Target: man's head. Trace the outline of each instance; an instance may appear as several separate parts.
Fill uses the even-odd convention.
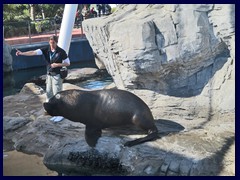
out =
[[[50,36],[49,41],[49,43],[52,47],[53,46],[57,45],[58,41],[58,37],[54,35]]]

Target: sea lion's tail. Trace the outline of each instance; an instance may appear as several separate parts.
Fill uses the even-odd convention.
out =
[[[142,138],[137,139],[132,141],[129,141],[124,144],[124,146],[132,147],[132,146],[140,144],[145,142],[150,141],[156,140],[159,136],[158,135],[158,131],[153,131],[151,132],[146,136]]]

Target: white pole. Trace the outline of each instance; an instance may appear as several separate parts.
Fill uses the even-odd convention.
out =
[[[59,47],[63,48],[66,52],[68,54],[71,41],[72,35],[72,30],[74,26],[76,12],[77,10],[78,4],[65,4],[65,5],[62,22],[61,25],[59,37],[58,44]]]

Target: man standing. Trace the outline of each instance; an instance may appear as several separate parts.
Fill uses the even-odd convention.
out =
[[[39,49],[30,51],[22,52],[18,50],[16,52],[16,56],[23,55],[23,56],[27,56],[44,55],[45,59],[47,62],[47,69],[46,88],[46,103],[53,96],[58,92],[62,90],[63,80],[60,76],[60,69],[64,66],[68,66],[70,65],[70,61],[65,51],[57,45],[58,40],[58,36],[52,35],[49,39],[49,46]]]
[[[84,4],[84,6],[81,12],[82,16],[83,16],[83,20],[88,19],[90,14],[90,11],[87,5],[88,4]]]

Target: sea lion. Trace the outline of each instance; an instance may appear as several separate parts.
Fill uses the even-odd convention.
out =
[[[155,125],[153,117],[151,112],[148,106],[138,97],[132,93],[123,90],[113,89],[107,90],[84,91],[80,90],[68,90],[62,91],[58,93],[49,100],[50,101],[43,104],[43,105],[48,114],[52,116],[62,116],[74,122],[78,122],[82,123],[86,125],[85,132],[85,139],[89,146],[94,147],[102,133],[102,129],[112,127],[116,127],[126,125],[134,125],[148,132],[148,136],[131,141],[125,143],[124,146],[132,146],[148,141],[155,140],[158,136],[158,130]]]

